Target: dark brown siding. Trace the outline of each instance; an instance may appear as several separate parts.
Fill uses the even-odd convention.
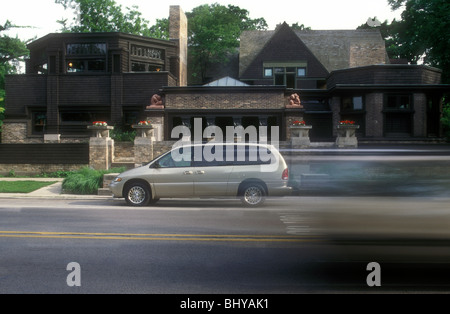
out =
[[[26,106],[46,106],[47,102],[47,91],[46,87],[47,83],[47,76],[41,75],[8,75],[6,78],[5,90],[6,88],[6,114],[10,117],[26,115]]]
[[[123,95],[123,106],[133,106],[137,105],[142,106],[146,106],[150,105],[150,100],[153,95],[159,92],[162,86],[169,86],[169,80],[170,74],[163,72],[158,73],[128,73],[124,74],[123,87],[124,94]]]
[[[62,106],[85,105],[110,105],[110,95],[111,75],[65,75],[63,76],[59,76],[59,105]]]
[[[441,78],[441,72],[440,70],[424,66],[404,65],[373,65],[375,66],[362,67],[335,71],[331,73],[327,83],[328,88],[334,87],[338,84],[440,84]]]
[[[89,164],[89,144],[2,144],[0,147],[0,164]]]

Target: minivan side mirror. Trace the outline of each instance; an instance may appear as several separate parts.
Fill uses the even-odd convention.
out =
[[[150,165],[150,168],[155,168],[156,169],[161,168],[160,163],[159,165],[159,161],[155,161],[154,163]]]

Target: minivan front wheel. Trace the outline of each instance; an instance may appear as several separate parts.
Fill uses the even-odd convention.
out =
[[[242,190],[241,196],[241,200],[244,205],[251,207],[255,207],[263,204],[265,200],[265,189],[259,184],[254,183],[256,184],[249,184],[245,186]]]
[[[145,184],[139,183],[133,183],[129,185],[128,185],[125,192],[125,199],[128,205],[135,206],[144,206],[148,204],[151,198],[150,190],[149,189]]]

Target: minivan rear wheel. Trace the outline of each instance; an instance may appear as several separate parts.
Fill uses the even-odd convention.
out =
[[[125,193],[125,199],[128,205],[135,206],[145,206],[150,202],[151,198],[150,190],[149,189],[146,185],[142,183],[136,182],[137,183],[132,183],[127,186]]]
[[[242,190],[241,196],[241,200],[243,204],[249,207],[254,207],[262,205],[264,203],[266,194],[264,188],[259,184],[255,183],[253,184],[247,184]]]

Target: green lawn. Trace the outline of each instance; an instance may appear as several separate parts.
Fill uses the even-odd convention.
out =
[[[46,186],[56,183],[57,181],[46,182],[34,181],[0,181],[0,193],[29,193]]]

